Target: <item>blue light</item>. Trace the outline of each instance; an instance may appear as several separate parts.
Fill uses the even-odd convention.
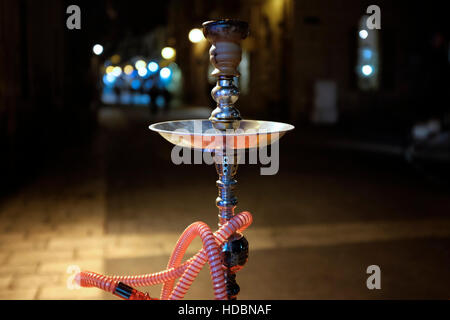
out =
[[[172,76],[172,72],[169,68],[165,67],[160,70],[160,76],[162,79],[166,79],[170,78],[171,74]]]
[[[371,59],[372,57],[372,50],[368,49],[363,49],[362,54],[365,60],[366,59]]]
[[[145,81],[144,85],[144,89],[149,90],[150,90],[153,85],[153,81],[150,79],[146,81]]]
[[[132,101],[132,97],[130,93],[128,92],[123,92],[122,94],[121,92],[120,99],[120,103],[125,104],[130,104]]]
[[[159,65],[155,62],[153,61],[149,63],[148,66],[149,71],[151,71],[153,73],[157,71],[158,71],[159,67]]]
[[[139,89],[141,85],[141,81],[137,79],[136,79],[132,81],[131,84],[132,89],[137,90]]]
[[[165,106],[166,102],[164,97],[162,96],[158,96],[156,99],[155,104],[156,102],[156,104],[159,108],[163,108]]]
[[[150,102],[150,96],[147,94],[139,94],[134,96],[134,104],[141,105],[148,105]]]
[[[109,86],[113,84],[116,80],[116,77],[115,76],[111,74],[108,74],[103,76],[103,81],[105,85]]]

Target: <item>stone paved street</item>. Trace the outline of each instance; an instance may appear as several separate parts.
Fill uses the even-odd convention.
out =
[[[448,190],[429,184],[404,164],[402,159],[362,153],[351,153],[305,146],[301,128],[282,139],[280,172],[275,176],[259,176],[259,166],[242,165],[238,173],[239,210],[250,210],[254,215],[255,223],[246,233],[251,249],[248,265],[238,276],[242,299],[295,299],[450,298],[450,199]],[[71,148],[52,161],[35,179],[0,201],[0,299],[116,299],[95,289],[69,290],[67,267],[74,265],[86,270],[109,274],[134,274],[156,272],[164,269],[177,238],[187,225],[199,219],[214,227],[217,223],[215,172],[213,167],[205,165],[175,166],[170,161],[171,146],[157,135],[147,129],[148,124],[161,119],[149,120],[145,109],[111,109],[103,109],[100,115],[101,128],[91,145]],[[186,297],[193,299],[213,298],[206,267]],[[382,290],[369,291],[366,287],[366,268],[373,264],[381,266]],[[198,109],[188,112],[174,112],[172,118],[199,118],[208,116],[209,110]],[[188,253],[193,254],[201,247],[198,239]],[[145,289],[158,298],[160,287]]]

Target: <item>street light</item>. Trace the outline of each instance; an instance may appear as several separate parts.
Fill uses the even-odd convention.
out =
[[[115,76],[115,77],[119,77],[122,73],[122,71],[121,67],[117,66],[116,68],[115,66],[111,74]]]
[[[362,66],[361,70],[365,77],[366,76],[370,76],[373,72],[373,67],[369,65],[365,65],[363,66]]]
[[[189,40],[193,43],[198,43],[205,39],[205,38],[202,31],[196,27],[189,32]]]
[[[148,73],[147,68],[139,68],[138,71],[139,76],[141,77],[145,77],[147,74]]]
[[[108,66],[106,69],[106,74],[109,74],[113,72],[114,68],[114,66]]]
[[[104,49],[103,50],[103,46],[99,44],[95,44],[93,47],[93,51],[95,55],[100,55],[102,54]]]
[[[167,79],[171,76],[172,72],[169,68],[165,67],[161,69],[160,73],[160,77],[164,79]]]
[[[364,30],[360,30],[359,33],[359,37],[364,40],[365,39],[368,37],[368,31],[363,29]]]
[[[131,65],[126,65],[124,68],[124,70],[125,74],[130,75],[131,75],[134,69],[133,68]]]
[[[137,70],[146,68],[146,62],[142,60],[138,60],[135,64],[135,66]]]
[[[149,61],[148,68],[151,72],[156,72],[159,68],[159,67],[158,63],[157,63],[153,61],[151,61],[150,63]]]
[[[166,47],[162,49],[161,54],[164,59],[169,60],[175,57],[176,53],[175,49],[171,47]]]

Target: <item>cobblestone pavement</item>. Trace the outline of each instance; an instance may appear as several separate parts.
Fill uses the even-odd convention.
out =
[[[450,277],[447,272],[450,265],[450,198],[447,191],[428,185],[397,160],[375,159],[362,155],[351,156],[325,153],[319,150],[295,148],[302,137],[293,134],[281,144],[282,152],[280,173],[276,176],[260,176],[257,167],[243,165],[239,172],[238,195],[241,209],[248,209],[254,213],[255,223],[246,233],[251,249],[249,264],[238,276],[242,299],[446,298],[450,296]],[[75,147],[65,152],[33,181],[0,203],[0,299],[115,299],[95,289],[68,290],[67,286],[69,277],[68,267],[72,265],[88,270],[109,274],[134,274],[154,272],[164,269],[172,248],[183,229],[194,221],[201,220],[213,226],[217,223],[214,201],[216,194],[214,169],[205,165],[189,166],[175,166],[170,161],[170,146],[159,137],[145,128],[148,122],[140,112],[120,109],[105,109],[100,118],[102,127],[91,146]],[[186,298],[213,298],[206,267]],[[371,291],[366,288],[366,267],[373,264],[380,265],[382,272],[382,290]],[[206,117],[200,109],[193,114],[174,114],[173,117]],[[188,253],[193,254],[201,245],[197,239]],[[154,296],[160,295],[158,288],[145,288]]]

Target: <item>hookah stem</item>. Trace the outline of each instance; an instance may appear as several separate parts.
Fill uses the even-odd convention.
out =
[[[238,166],[237,159],[237,155],[234,151],[231,155],[221,152],[216,154],[214,158],[216,167],[219,177],[217,184],[219,195],[215,202],[219,210],[219,227],[220,227],[233,218],[235,214],[234,212],[237,205],[237,198],[234,193],[234,191],[237,181],[235,178]]]
[[[214,155],[216,169],[220,179],[217,182],[219,193],[216,203],[219,210],[219,227],[221,227],[232,219],[235,215],[235,209],[238,202],[234,192],[237,181],[235,178],[238,166],[238,160],[237,153],[233,150],[231,154],[220,152]],[[235,300],[240,289],[236,281],[236,272],[241,269],[247,258],[248,256],[248,243],[240,232],[234,232],[228,239],[223,246],[222,255],[223,265],[225,269],[225,276],[228,299]],[[234,250],[237,243],[238,251]],[[241,248],[244,250],[239,250]]]

